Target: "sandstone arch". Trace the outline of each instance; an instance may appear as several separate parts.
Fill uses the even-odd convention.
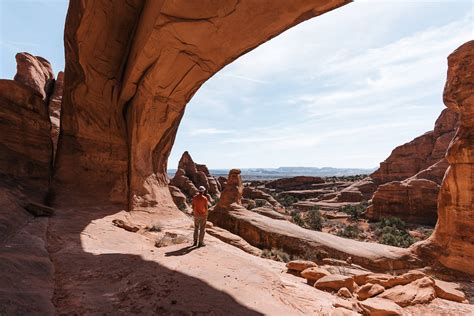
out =
[[[262,1],[258,0],[152,1],[136,0],[128,1],[116,0],[112,1],[70,1],[65,30],[66,71],[62,119],[62,134],[58,148],[53,189],[54,195],[77,196],[73,203],[128,202],[131,208],[158,204],[167,205],[172,203],[167,188],[166,163],[186,104],[201,85],[217,71],[241,55],[298,23],[348,3],[351,0],[272,0]]]
[[[173,207],[172,200],[167,189],[166,162],[187,103],[200,86],[216,72],[234,59],[300,22],[348,3],[351,0],[297,0],[293,1],[279,0],[207,0],[199,3],[182,0],[168,1],[122,0],[98,1],[71,1],[65,28],[66,68],[61,130],[52,191],[61,203],[90,204],[127,203],[133,208],[159,205]],[[414,248],[420,254],[433,255],[448,267],[473,274],[473,234],[473,147],[473,129],[472,78],[467,75],[473,68],[473,41],[456,50],[449,60],[450,70],[445,91],[445,103],[461,114],[461,126],[447,156],[451,166],[444,179],[439,200],[439,221],[432,238]]]

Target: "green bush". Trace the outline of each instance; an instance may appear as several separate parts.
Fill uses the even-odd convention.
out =
[[[360,232],[359,228],[355,225],[350,225],[346,226],[337,232],[337,234],[338,236],[347,238],[356,239],[359,237]]]
[[[392,226],[385,226],[380,233],[379,242],[383,244],[400,247],[406,248],[413,244],[416,240],[405,230],[402,230]]]
[[[349,215],[352,220],[356,221],[358,220],[365,214],[367,206],[367,205],[362,203],[359,205],[347,205],[341,208],[341,211],[344,212]]]
[[[305,220],[306,223],[310,229],[314,230],[321,231],[323,227],[324,220],[319,210],[320,209],[312,209],[306,213]]]
[[[292,205],[297,202],[298,202],[298,199],[296,197],[289,195],[285,195],[282,197],[278,196],[278,200],[283,206],[288,207]]]
[[[382,218],[376,225],[376,226],[378,229],[382,229],[385,227],[392,227],[396,228],[400,230],[405,230],[406,228],[406,224],[404,221],[397,217],[385,217],[387,218]]]
[[[294,223],[302,227],[306,226],[305,225],[305,223],[303,219],[300,214],[301,213],[295,212],[293,212],[292,217]]]

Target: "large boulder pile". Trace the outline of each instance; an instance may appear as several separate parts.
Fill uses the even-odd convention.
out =
[[[331,292],[340,297],[333,305],[337,308],[342,308],[357,313],[362,312],[367,315],[404,315],[403,308],[419,304],[428,304],[436,298],[460,303],[468,303],[465,295],[460,289],[460,285],[456,283],[437,280],[418,270],[412,270],[400,275],[395,275],[379,273],[375,273],[355,267],[348,262],[338,266],[326,265],[319,265],[311,261],[296,260],[287,263],[288,272],[306,279],[308,284],[319,290]]]

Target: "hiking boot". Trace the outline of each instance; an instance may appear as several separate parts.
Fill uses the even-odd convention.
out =
[[[198,245],[198,242],[196,241],[195,240],[192,246],[194,247]]]
[[[207,245],[203,242],[202,242],[198,244],[198,247],[203,247]]]

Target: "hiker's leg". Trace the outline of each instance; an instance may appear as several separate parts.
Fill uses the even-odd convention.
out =
[[[198,217],[194,217],[194,232],[193,239],[195,244],[196,244],[198,239],[199,225],[199,219]]]
[[[207,219],[206,217],[201,217],[200,220],[200,226],[199,243],[201,244],[203,243],[205,232],[205,230]]]

